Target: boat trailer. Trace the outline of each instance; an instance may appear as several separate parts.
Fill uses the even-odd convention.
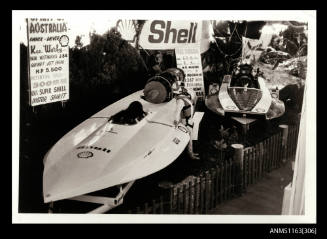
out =
[[[122,204],[123,202],[124,197],[135,181],[134,179],[133,181],[131,181],[125,185],[119,185],[119,193],[114,197],[99,196],[87,195],[82,195],[70,198],[66,198],[69,200],[85,202],[98,204],[102,205],[91,211],[87,212],[87,214],[100,214],[105,213],[114,208]],[[51,202],[49,206],[48,212],[53,214],[54,202]]]

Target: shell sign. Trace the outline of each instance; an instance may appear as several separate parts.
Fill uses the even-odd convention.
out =
[[[212,26],[209,21],[194,21],[176,20],[172,21],[166,20],[146,20],[138,37],[137,35],[136,26],[137,25],[135,20],[119,20],[116,25],[117,30],[121,33],[122,38],[129,42],[134,48],[136,45],[136,39],[139,38],[139,44],[143,49],[156,50],[165,50],[178,48],[193,44],[199,46],[200,46],[200,53],[205,52],[209,48],[209,44],[212,39],[212,32],[213,34]]]
[[[137,31],[136,33],[136,26],[135,21],[131,20],[119,20],[116,24],[117,31],[121,34],[121,37],[131,44],[134,48],[136,44]]]
[[[172,21],[166,20],[152,20],[150,21],[146,21],[143,27],[139,37],[139,44],[142,48],[147,49],[155,49],[160,50],[169,49],[173,49],[187,45],[194,44],[201,44],[201,52],[207,50],[208,40],[209,39],[208,34],[206,34],[207,27],[208,25],[204,23],[206,21],[188,21],[176,20]],[[204,35],[207,39],[204,39]]]

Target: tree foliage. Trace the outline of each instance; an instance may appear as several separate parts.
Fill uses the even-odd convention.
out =
[[[78,47],[71,49],[70,65],[71,81],[72,85],[78,85],[85,89],[91,89],[89,90],[108,88],[108,93],[121,94],[130,93],[143,87],[145,82],[145,70],[142,64],[142,60],[136,49],[129,45],[127,41],[123,40],[118,32],[114,28],[103,35],[99,35],[94,33],[90,35],[90,45],[78,49]]]
[[[277,50],[283,51],[288,53],[292,56],[296,57],[301,56],[306,56],[307,54],[307,35],[305,31],[305,27],[303,26],[295,26],[291,24],[289,24],[287,28],[283,31],[281,31],[278,35],[274,34],[271,40],[270,45],[272,47]]]
[[[289,26],[286,30],[281,33],[281,35],[283,38],[285,49],[285,51],[293,56],[303,56],[307,54],[307,37],[305,33],[305,28],[303,27],[297,27],[290,25]]]

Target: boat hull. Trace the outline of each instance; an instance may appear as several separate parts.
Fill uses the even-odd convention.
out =
[[[190,139],[187,129],[180,123],[177,127],[173,126],[174,112],[176,104],[175,98],[167,103],[157,104],[149,103],[141,98],[142,91],[139,91],[107,107],[86,120],[69,132],[54,145],[47,154],[44,159],[43,189],[44,203],[74,197],[125,183],[147,176],[164,168],[170,164],[182,153]],[[132,102],[137,100],[142,104],[143,108],[148,113],[137,125],[119,125],[108,122],[109,117],[126,108]]]
[[[230,87],[231,76],[225,76],[219,91],[217,89],[214,94],[210,94],[206,97],[205,102],[206,107],[213,112],[221,116],[233,115],[235,116],[239,115],[252,118],[264,118],[269,120],[275,118],[279,117],[283,115],[285,111],[284,103],[278,99],[271,96],[271,94],[269,90],[266,86],[263,78],[259,77],[258,79],[259,89],[248,88],[244,87]]]

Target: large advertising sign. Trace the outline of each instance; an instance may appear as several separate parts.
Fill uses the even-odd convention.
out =
[[[185,73],[185,88],[188,89],[192,89],[200,100],[203,100],[205,91],[204,90],[204,83],[203,78],[202,65],[200,53],[200,49],[199,47],[189,46],[190,47],[176,48],[175,50],[177,67],[182,69]]]
[[[62,19],[34,19],[27,19],[27,24],[29,63],[30,97],[30,104],[33,106],[55,102],[69,99],[69,48],[68,43],[69,43],[67,23]]]
[[[166,20],[150,20],[145,22],[139,37],[139,44],[143,49],[156,50],[162,50],[175,49],[176,61],[177,67],[183,69],[186,75],[186,81],[185,85],[187,89],[192,89],[198,95],[199,99],[203,99],[205,94],[204,87],[202,67],[201,57],[201,53],[205,52],[209,47],[210,39],[211,41],[212,30],[210,31],[212,27],[209,21],[196,21],[176,20],[172,21]]]
[[[180,21],[176,20],[172,21],[166,20],[154,20],[152,21],[146,21],[144,25],[140,34],[139,41],[139,45],[144,49],[152,49],[159,50],[170,49],[174,49],[183,45],[197,43],[201,42],[202,26],[202,21]]]

